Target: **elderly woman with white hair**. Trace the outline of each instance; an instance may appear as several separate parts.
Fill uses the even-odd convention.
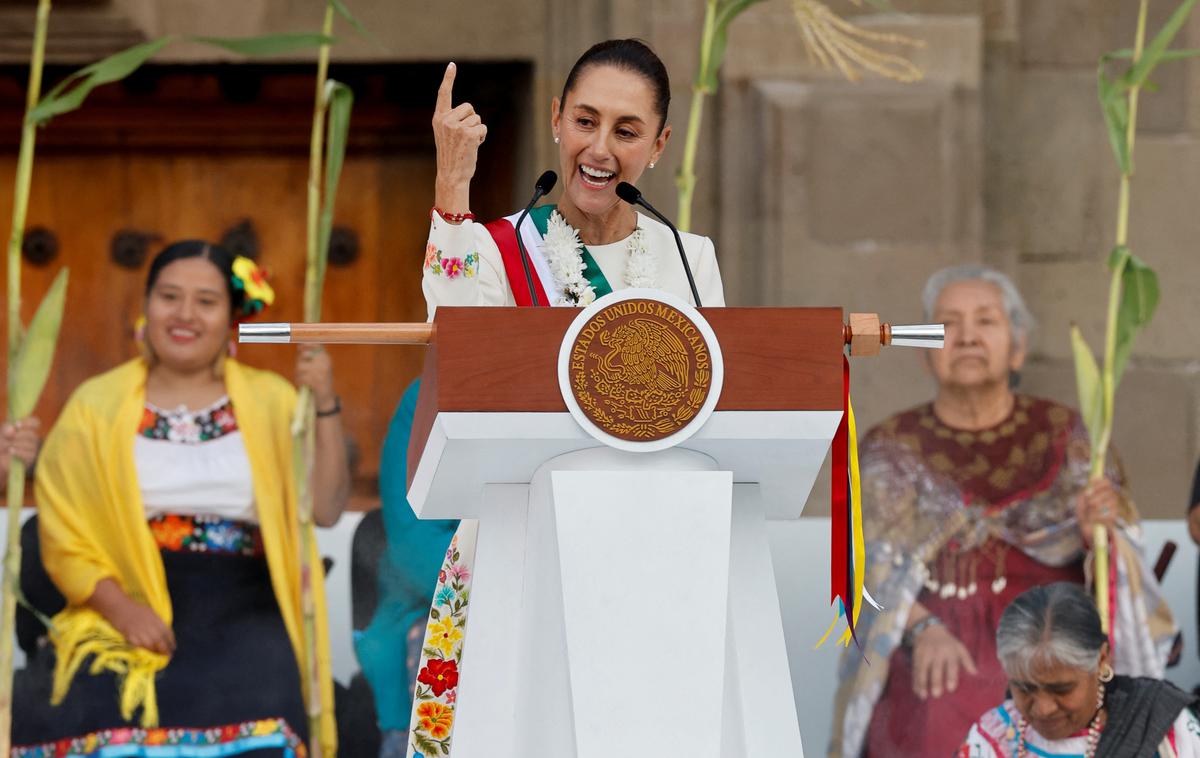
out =
[[[1013,392],[1014,380],[1024,361],[1033,320],[1016,288],[1005,275],[979,265],[965,265],[940,271],[931,278],[923,293],[926,319],[946,324],[946,349],[929,353],[929,368],[938,386],[933,401],[893,416],[867,434],[862,443],[861,462],[867,561],[866,585],[885,610],[865,613],[855,633],[862,649],[851,645],[841,661],[829,755],[849,758],[951,755],[978,714],[1002,699],[1008,679],[996,659],[994,632],[1001,613],[1013,598],[1031,587],[1061,581],[1084,586],[1092,525],[1101,523],[1112,530],[1116,554],[1112,570],[1114,665],[1123,673],[1161,677],[1175,625],[1137,546],[1137,517],[1118,462],[1110,458],[1104,479],[1089,484],[1089,442],[1078,413],[1058,403]]]
[[[1034,755],[1049,758],[1103,757],[1140,758],[1200,758],[1200,722],[1192,710],[1197,698],[1161,680],[1115,675],[1111,649],[1092,599],[1076,584],[1058,583],[1029,590],[1015,599],[1002,614],[996,634],[997,656],[1008,678],[1010,698],[982,715],[971,729],[957,755],[961,758],[1021,758]]]

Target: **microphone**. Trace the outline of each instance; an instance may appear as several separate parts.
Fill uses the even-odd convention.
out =
[[[522,241],[521,226],[524,220],[538,200],[551,191],[557,182],[557,174],[552,170],[547,170],[541,174],[536,183],[533,195],[518,218],[515,228],[517,244],[521,255],[521,260],[530,296],[532,306],[536,307],[539,305],[536,292],[533,284],[530,269],[530,262],[528,253]]]
[[[616,193],[620,199],[632,205],[640,205],[646,209],[659,220],[670,228],[673,234],[695,303],[696,307],[702,307],[701,300],[694,279],[692,271],[688,262],[680,235],[675,225],[649,203],[635,186],[626,182],[620,182],[616,188]]]

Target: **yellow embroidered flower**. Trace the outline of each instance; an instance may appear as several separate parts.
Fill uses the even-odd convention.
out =
[[[233,261],[234,286],[241,289],[245,292],[248,313],[255,313],[272,304],[275,298],[274,291],[267,282],[265,272],[247,257],[239,256]],[[257,307],[251,307],[249,303],[258,303]]]
[[[443,739],[449,735],[453,722],[453,710],[450,706],[431,701],[427,701],[420,704],[417,709],[417,713],[420,728],[426,732],[435,739]]]
[[[430,644],[439,648],[443,654],[448,656],[452,654],[455,643],[463,638],[463,632],[455,626],[453,619],[448,615],[428,625]]]

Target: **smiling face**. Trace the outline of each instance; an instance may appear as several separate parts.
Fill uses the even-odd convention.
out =
[[[1016,708],[1038,734],[1050,740],[1064,739],[1086,728],[1095,714],[1101,684],[1098,678],[1098,670],[1103,668],[1108,661],[1107,649],[1103,649],[1097,671],[1080,670],[1057,662],[1043,662],[1033,665],[1026,678],[1010,679],[1009,686]]]
[[[929,363],[939,385],[956,388],[976,388],[998,384],[1007,385],[1009,373],[1017,370],[1024,364],[1025,346],[1015,340],[999,286],[983,280],[963,280],[948,284],[939,295],[932,315],[933,321],[945,323],[945,349],[929,351]]]
[[[649,163],[658,160],[672,131],[668,125],[659,132],[661,118],[656,111],[654,92],[650,82],[640,74],[610,65],[593,65],[583,70],[561,103],[556,97],[552,106],[552,129],[559,142],[560,171],[564,180],[564,200],[588,215],[606,215],[621,202],[614,191],[620,181],[636,184]]]
[[[146,324],[145,337],[158,361],[165,367],[182,372],[209,370],[226,345],[231,327],[231,307],[228,289],[221,272],[212,262],[202,257],[190,257],[177,260],[163,267],[147,295],[145,307]]]

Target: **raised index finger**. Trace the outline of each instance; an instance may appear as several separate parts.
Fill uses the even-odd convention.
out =
[[[442,82],[439,87],[435,109],[435,113],[441,113],[450,110],[452,106],[452,91],[454,82],[456,75],[456,64],[452,62],[447,66]]]

